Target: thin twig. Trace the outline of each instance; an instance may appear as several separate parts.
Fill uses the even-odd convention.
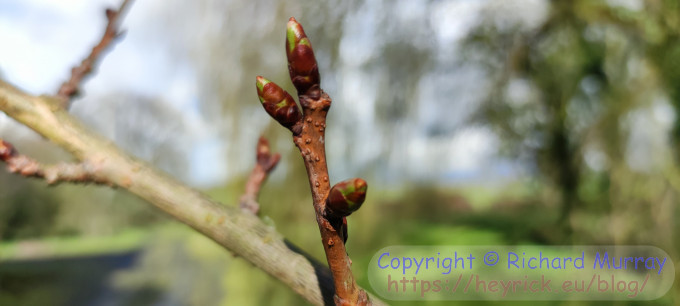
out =
[[[305,166],[307,170],[318,225],[321,233],[323,245],[329,266],[334,278],[336,293],[336,305],[366,305],[370,303],[365,292],[358,287],[351,270],[351,261],[345,248],[342,218],[331,216],[326,213],[326,201],[331,188],[329,180],[325,149],[325,138],[326,116],[331,104],[331,98],[317,86],[310,89],[304,94],[299,95],[300,103],[303,109],[302,132],[293,134],[294,142],[302,154]]]
[[[118,10],[110,9],[106,9],[105,11],[108,22],[104,32],[99,42],[92,49],[90,53],[80,64],[72,69],[70,79],[62,84],[58,91],[57,96],[65,109],[68,109],[71,103],[71,99],[78,95],[81,84],[84,78],[88,76],[92,71],[102,55],[121,34],[118,27],[123,12],[130,2],[129,0],[124,0],[121,4]]]
[[[77,164],[61,163],[54,165],[42,165],[37,161],[27,156],[18,153],[12,145],[4,140],[0,139],[0,160],[6,163],[9,172],[19,174],[26,177],[44,178],[47,183],[51,185],[63,182],[80,183],[90,183],[112,185],[105,177],[97,173],[97,168],[93,165],[85,162]]]
[[[358,208],[362,203],[347,202],[345,196],[335,197],[346,205],[338,205],[333,209],[328,210],[327,203],[331,189],[326,159],[325,142],[326,116],[331,106],[331,98],[320,88],[320,75],[312,46],[301,25],[292,16],[287,25],[286,50],[290,78],[297,91],[302,113],[290,94],[274,83],[260,76],[256,78],[258,96],[265,110],[277,121],[292,132],[294,143],[301,152],[307,172],[317,221],[328,264],[333,276],[335,288],[335,305],[371,305],[366,292],[358,286],[351,270],[351,261],[346,251],[345,243],[347,226],[345,217]],[[351,187],[351,197],[365,199],[366,185],[363,180],[356,179],[345,182],[343,186],[360,186],[359,190]],[[335,201],[334,204],[343,204]]]
[[[291,128],[294,143],[301,152],[308,175],[317,221],[328,263],[334,279],[335,287],[335,305],[370,305],[371,303],[365,291],[358,286],[351,270],[351,261],[346,250],[344,233],[346,228],[343,217],[329,213],[326,206],[329,193],[331,189],[326,159],[325,142],[326,117],[331,105],[331,99],[320,87],[320,78],[316,61],[312,47],[302,27],[292,16],[287,25],[287,40],[286,47],[290,77],[297,91],[300,104],[302,108],[302,116],[296,124],[297,128]]]
[[[256,164],[252,171],[246,184],[245,192],[240,199],[240,207],[243,211],[258,215],[260,207],[257,200],[261,186],[267,178],[269,173],[274,169],[280,160],[281,157],[279,153],[271,154],[268,140],[261,136],[258,141],[256,149]]]

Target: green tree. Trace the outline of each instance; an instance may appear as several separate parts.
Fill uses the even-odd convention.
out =
[[[493,22],[493,13],[489,14],[465,42],[466,58],[481,64],[489,77],[489,91],[474,120],[491,126],[503,141],[503,153],[525,160],[558,196],[552,199],[560,206],[558,220],[569,234],[576,223],[585,224],[584,218],[577,222],[569,220],[584,213],[598,215],[607,220],[599,227],[591,226],[591,232],[613,227],[620,216],[626,222],[643,215],[646,224],[655,223],[648,209],[639,209],[642,203],[657,203],[652,194],[629,192],[642,179],[658,179],[659,184],[669,186],[674,174],[658,170],[672,161],[661,158],[640,171],[634,164],[641,159],[633,156],[631,146],[639,145],[633,140],[639,126],[630,121],[642,112],[665,104],[658,99],[668,93],[677,111],[680,97],[672,85],[680,81],[679,50],[673,30],[677,24],[677,3],[673,1],[647,1],[639,8],[616,6],[604,1],[551,1],[549,10],[542,24],[536,28],[523,27],[519,24],[508,25]],[[608,239],[639,239],[629,232],[619,237],[610,231]],[[677,119],[673,135],[680,140]],[[659,157],[659,150],[651,152],[653,158]]]

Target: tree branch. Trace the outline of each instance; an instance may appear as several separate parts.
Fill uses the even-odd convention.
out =
[[[264,182],[269,174],[276,166],[280,160],[281,157],[279,153],[271,154],[269,144],[266,138],[261,136],[258,141],[256,148],[256,164],[251,173],[245,187],[245,192],[240,199],[240,203],[239,205],[242,210],[253,214],[258,215],[260,207],[257,200],[261,186]]]
[[[301,152],[307,172],[317,221],[328,263],[333,276],[336,294],[334,298],[336,305],[370,305],[371,303],[365,291],[358,286],[351,270],[351,261],[346,251],[345,242],[347,238],[347,221],[345,217],[358,209],[365,198],[367,186],[365,180],[353,179],[342,182],[331,188],[326,160],[325,142],[326,117],[331,105],[331,99],[320,87],[320,75],[312,46],[301,25],[292,16],[287,25],[286,50],[290,78],[297,91],[302,113],[290,94],[274,83],[260,76],[256,78],[258,96],[265,110],[277,121],[292,132],[294,143]],[[329,199],[329,193],[335,189],[335,196]]]
[[[4,81],[0,81],[0,110],[17,121],[25,125],[72,154],[77,161],[97,165],[97,173],[113,185],[121,187],[145,200],[162,211],[193,228],[282,282],[312,303],[318,305],[332,303],[333,285],[328,268],[319,265],[299,253],[277,232],[254,215],[241,212],[240,208],[225,206],[216,202],[204,194],[192,189],[141,161],[123,152],[108,140],[92,132],[90,128],[84,126],[56,103],[55,99],[47,96],[33,96],[25,93]],[[382,304],[376,298],[372,297],[373,304]]]
[[[83,79],[89,75],[93,70],[99,59],[102,55],[120,35],[118,27],[119,20],[123,14],[123,12],[130,2],[129,0],[124,0],[121,4],[118,10],[106,9],[105,12],[108,22],[104,32],[100,40],[92,49],[90,53],[80,64],[72,69],[70,79],[62,84],[56,95],[59,100],[61,106],[67,109],[70,107],[71,99],[75,97],[79,92],[79,88]]]
[[[106,178],[98,173],[96,166],[85,162],[77,164],[64,163],[60,163],[56,165],[43,165],[27,156],[19,154],[11,144],[0,138],[0,159],[7,164],[7,168],[9,172],[19,174],[23,176],[41,178],[45,179],[48,184],[53,185],[61,182],[84,183],[91,183],[111,185]]]

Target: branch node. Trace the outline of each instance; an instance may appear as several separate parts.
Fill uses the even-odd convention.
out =
[[[92,167],[88,163],[84,162],[77,164],[61,163],[54,165],[42,165],[37,161],[27,156],[21,154],[9,143],[0,138],[0,160],[6,163],[9,172],[19,174],[26,177],[32,177],[44,179],[48,185],[54,185],[62,182],[85,183],[90,183],[111,185],[113,184],[101,175]]]
[[[316,217],[328,263],[333,276],[337,305],[363,305],[370,304],[365,293],[356,283],[351,271],[351,261],[348,257],[344,243],[347,239],[347,222],[345,217],[358,209],[365,198],[366,182],[360,179],[354,179],[339,183],[332,191],[328,179],[328,170],[326,162],[325,143],[326,115],[331,105],[331,99],[320,87],[320,75],[312,46],[301,25],[292,16],[287,24],[286,49],[290,78],[297,91],[302,112],[301,116],[297,105],[290,95],[273,82],[257,76],[257,88],[258,96],[266,111],[281,124],[293,132],[293,142],[300,151],[307,171]],[[329,202],[329,193],[332,197]]]

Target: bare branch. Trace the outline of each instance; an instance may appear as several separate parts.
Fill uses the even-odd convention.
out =
[[[259,206],[257,199],[261,187],[268,175],[276,166],[280,160],[281,157],[279,153],[271,154],[269,144],[266,138],[261,136],[258,141],[256,149],[256,164],[252,171],[246,184],[245,192],[240,199],[240,208],[244,211],[249,212],[255,215],[259,214]]]
[[[117,21],[130,0],[125,0],[117,11],[107,10],[108,25],[101,40],[81,64],[72,70],[71,79],[63,84],[56,98],[45,96],[32,96],[0,80],[0,110],[71,153],[81,164],[64,164],[44,166],[29,158],[18,154],[8,143],[2,142],[0,154],[10,170],[28,176],[41,177],[51,182],[93,182],[119,186],[147,201],[157,208],[187,225],[279,280],[310,302],[317,305],[342,304],[365,304],[384,305],[378,298],[371,297],[370,302],[365,291],[356,284],[350,268],[351,262],[345,250],[342,231],[346,230],[345,220],[326,214],[326,202],[330,188],[325,158],[324,140],[325,116],[330,106],[330,99],[319,87],[315,60],[309,61],[311,45],[304,41],[296,41],[297,49],[288,50],[291,78],[298,91],[304,111],[304,123],[294,102],[274,105],[263,102],[265,109],[293,132],[294,141],[303,154],[310,180],[318,223],[330,269],[320,264],[292,245],[277,232],[254,215],[239,208],[222,205],[122,151],[107,139],[95,134],[67,112],[71,99],[75,96],[82,81],[93,69],[99,57],[118,36]],[[261,185],[281,157],[277,154],[271,156],[265,142],[258,146],[258,168],[246,188],[246,193],[255,201]],[[269,91],[264,87],[262,93]]]
[[[7,164],[7,168],[9,172],[19,174],[27,177],[44,178],[47,183],[51,185],[63,182],[80,183],[90,183],[111,185],[105,177],[97,173],[97,169],[94,165],[85,162],[77,164],[61,163],[54,165],[43,165],[31,158],[27,156],[19,154],[11,144],[0,138],[0,159]]]
[[[345,217],[358,209],[364,201],[367,186],[365,180],[355,179],[342,182],[334,188],[336,194],[331,200],[331,209],[326,209],[331,189],[325,151],[325,140],[326,118],[332,102],[329,96],[320,88],[320,75],[312,46],[301,25],[292,16],[287,25],[286,50],[290,78],[297,91],[302,113],[290,94],[274,83],[260,76],[255,79],[259,99],[267,113],[282,125],[293,133],[293,141],[301,153],[307,171],[316,217],[328,263],[334,280],[336,294],[334,298],[336,305],[370,305],[371,303],[366,292],[358,286],[351,270],[351,261],[346,251],[345,242],[347,238],[347,221]]]
[[[124,0],[121,4],[118,10],[110,9],[106,9],[105,11],[108,22],[104,32],[99,42],[92,49],[89,55],[81,62],[79,66],[72,68],[70,79],[61,85],[56,96],[59,98],[61,106],[68,109],[72,100],[79,92],[79,88],[84,78],[88,76],[92,71],[102,55],[121,34],[118,29],[119,21],[122,17],[125,9],[131,1]]]
[[[206,195],[190,188],[139,160],[123,152],[108,140],[94,133],[63,109],[55,106],[54,99],[47,96],[31,96],[7,83],[0,81],[0,110],[71,153],[76,159],[82,162],[88,160],[97,161],[98,172],[114,185],[120,186],[143,199],[162,211],[191,227],[255,266],[281,281],[312,304],[321,305],[332,303],[334,285],[327,267],[319,265],[303,255],[270,226],[266,225],[258,218],[249,213],[243,213],[239,208],[223,205],[212,200]],[[370,298],[375,306],[383,303],[375,297]]]

